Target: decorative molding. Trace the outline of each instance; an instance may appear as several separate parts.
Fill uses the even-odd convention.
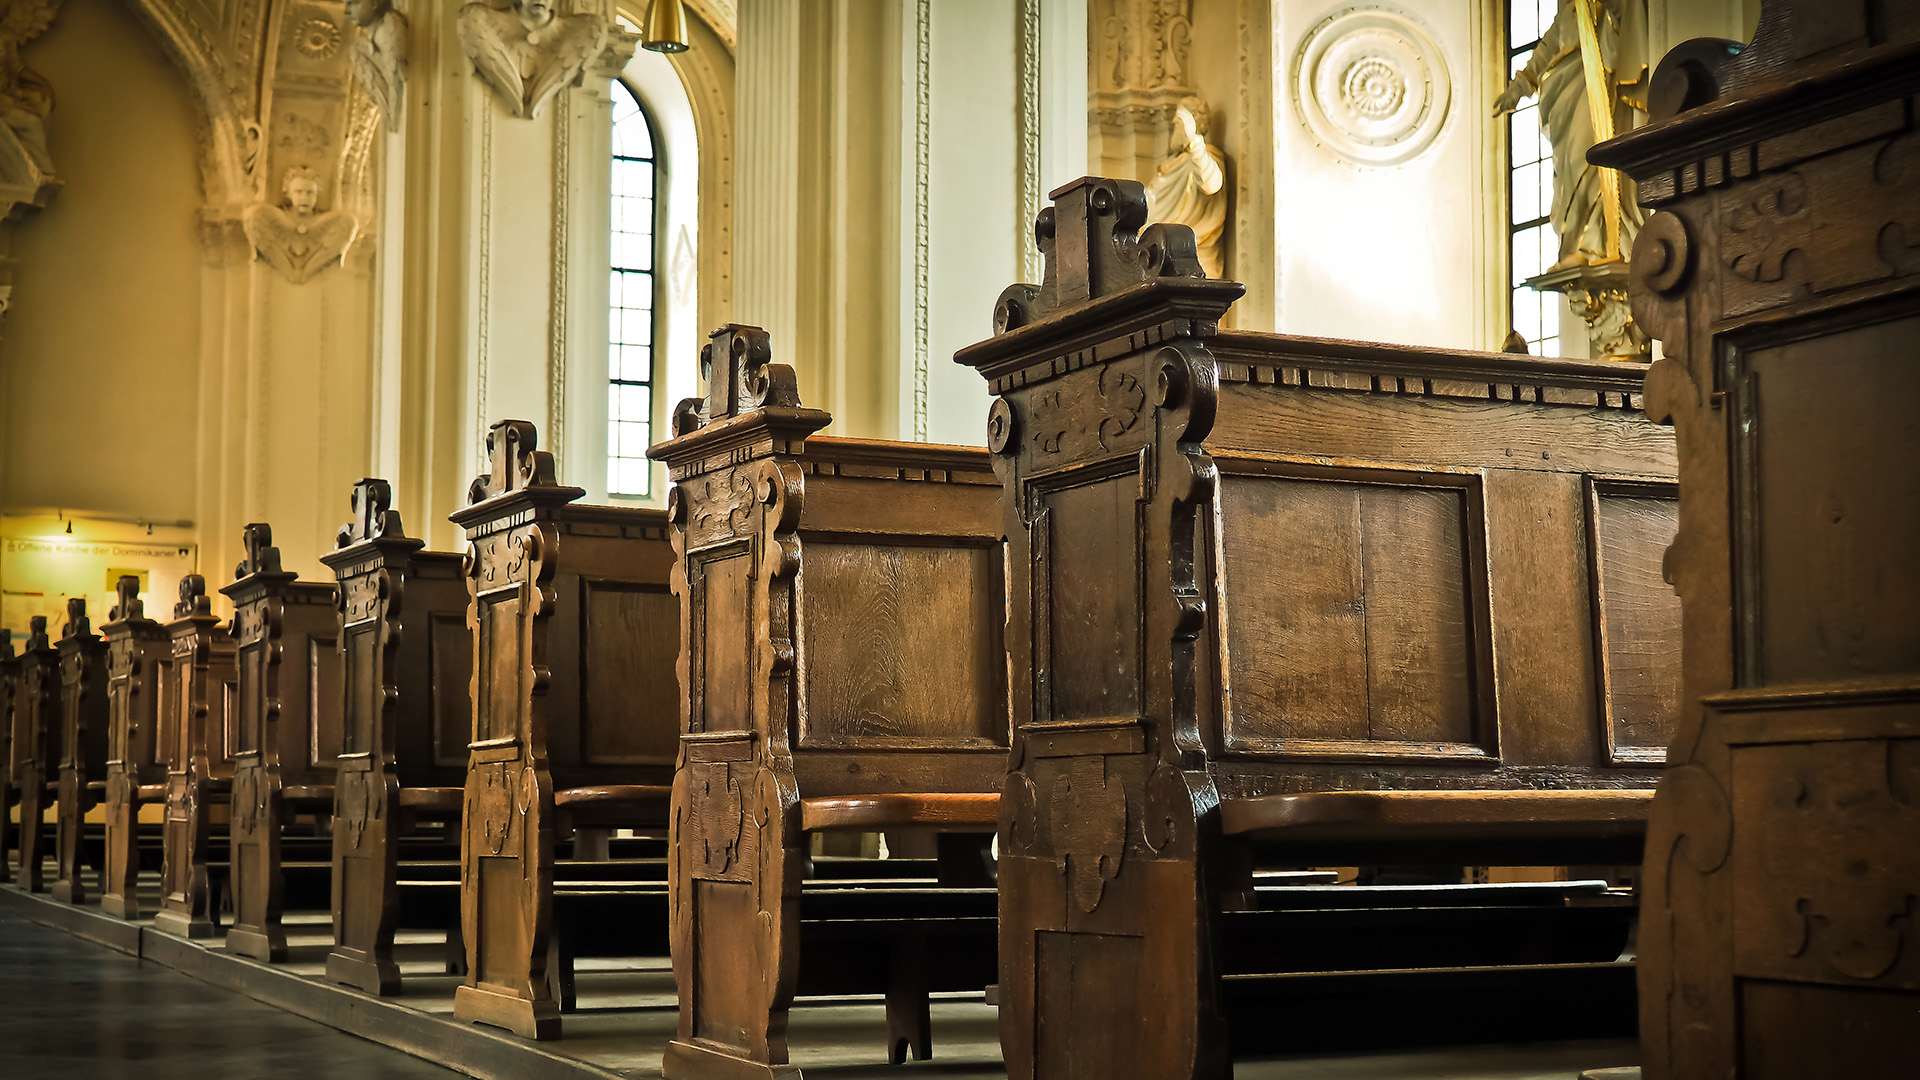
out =
[[[560,92],[553,122],[548,359],[549,402],[547,427],[557,469],[564,455],[566,407],[569,263],[569,210],[572,199],[571,148],[572,138],[571,93],[564,89]]]
[[[916,0],[915,17],[914,223],[913,312],[913,440],[923,442],[928,440],[929,420],[928,384],[930,343],[929,306],[931,125],[931,0]]]
[[[1434,142],[1445,123],[1450,108],[1451,76],[1444,54],[1427,29],[1414,16],[1388,6],[1348,7],[1325,18],[1303,37],[1294,58],[1289,82],[1297,116],[1321,147],[1340,160],[1360,166],[1393,166],[1416,158]]]
[[[480,120],[481,142],[479,176],[478,257],[477,308],[473,320],[476,327],[476,399],[475,431],[488,431],[488,377],[490,360],[489,337],[491,306],[490,277],[492,246],[493,109],[482,106]],[[484,451],[479,463],[484,468],[487,464]]]
[[[1037,248],[1032,241],[1031,224],[1039,215],[1042,200],[1041,73],[1042,34],[1041,0],[1019,0],[1017,109],[1019,172],[1016,203],[1015,240],[1016,261],[1024,280],[1036,280],[1042,272]]]
[[[1094,11],[1102,37],[1101,60],[1097,67],[1099,90],[1149,90],[1172,88],[1188,93],[1192,82],[1188,62],[1191,41],[1193,0],[1109,0]]]

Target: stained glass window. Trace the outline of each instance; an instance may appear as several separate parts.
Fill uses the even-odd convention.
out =
[[[1510,261],[1510,326],[1526,339],[1530,353],[1553,356],[1560,352],[1560,293],[1535,291],[1523,282],[1546,271],[1558,258],[1558,237],[1550,221],[1553,192],[1553,158],[1551,145],[1540,123],[1537,98],[1528,98],[1507,118],[1508,158],[1508,226]],[[1551,26],[1558,7],[1558,0],[1507,0],[1507,74],[1524,66],[1543,33]]]
[[[627,84],[613,81],[612,179],[607,486],[608,494],[643,497],[651,494],[652,462],[644,455],[653,441],[654,348],[656,337],[656,216],[658,185],[656,143],[650,117]]]

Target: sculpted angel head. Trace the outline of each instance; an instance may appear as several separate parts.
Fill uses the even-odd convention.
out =
[[[392,9],[391,0],[346,0],[346,12],[351,21],[362,28],[370,27]]]
[[[288,208],[298,215],[309,215],[315,212],[321,195],[322,183],[317,172],[306,166],[293,166],[286,171],[283,181],[283,192]]]
[[[522,22],[531,29],[537,29],[552,21],[554,17],[554,0],[513,0],[513,5]]]

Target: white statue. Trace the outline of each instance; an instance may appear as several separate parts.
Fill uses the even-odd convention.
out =
[[[1559,259],[1550,271],[1619,260],[1629,250],[1642,218],[1629,178],[1587,163],[1587,151],[1598,141],[1623,133],[1644,122],[1648,81],[1645,0],[1560,0],[1558,13],[1529,58],[1495,103],[1495,116],[1510,112],[1526,97],[1538,95],[1540,121],[1553,148],[1554,194],[1550,218],[1560,237]],[[1612,106],[1596,125],[1590,102],[1601,96]],[[1592,41],[1596,55],[1590,57],[1584,41]]]
[[[391,0],[346,0],[346,14],[362,30],[351,45],[350,60],[354,74],[383,115],[389,132],[398,132],[403,108],[411,30],[405,16],[394,10]]]
[[[458,12],[458,34],[464,51],[483,80],[494,88],[517,116],[533,118],[562,87],[579,79],[586,65],[602,51],[607,37],[607,22],[597,14],[555,15],[554,0],[513,0],[512,10],[497,9],[482,0],[463,5]]]
[[[245,232],[258,254],[296,284],[302,284],[341,256],[357,235],[358,222],[345,211],[318,212],[323,186],[317,173],[304,165],[287,168],[283,182],[284,206],[261,204],[249,209],[244,218]]]
[[[55,102],[52,88],[45,78],[26,67],[20,53],[24,46],[49,28],[62,0],[8,0],[0,5],[0,123],[10,130],[35,173],[34,182],[52,181],[55,174],[46,139],[45,122]]]
[[[1190,96],[1183,98],[1176,109],[1171,155],[1159,165],[1155,176],[1147,187],[1149,222],[1188,225],[1194,232],[1200,262],[1209,277],[1222,278],[1224,269],[1221,247],[1227,212],[1227,195],[1224,189],[1224,158],[1221,151],[1206,141],[1211,111],[1201,98]]]

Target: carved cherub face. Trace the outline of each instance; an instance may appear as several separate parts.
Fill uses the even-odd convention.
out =
[[[514,0],[514,5],[523,23],[532,28],[542,27],[553,19],[553,0]]]
[[[301,171],[290,172],[285,182],[285,194],[290,210],[299,215],[309,215],[315,212],[320,195],[320,183],[317,177],[309,172]]]
[[[346,0],[346,12],[351,21],[363,28],[370,26],[381,18],[390,7],[390,0]]]

